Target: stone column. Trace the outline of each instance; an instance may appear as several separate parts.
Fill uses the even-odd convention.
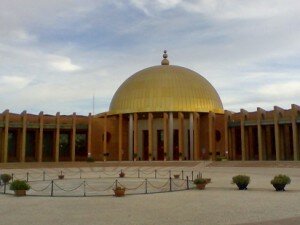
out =
[[[149,161],[151,161],[153,156],[153,114],[149,112],[148,115],[148,147]],[[151,153],[151,157],[150,155]]]
[[[8,161],[8,141],[9,125],[9,110],[6,110],[3,112],[4,116],[4,130],[3,147],[3,153],[2,162],[5,163]]]
[[[137,159],[142,156],[139,154],[138,143],[138,113],[134,113],[134,154],[137,154]]]
[[[165,154],[164,158],[166,161],[168,153],[168,128],[167,130],[168,126],[168,115],[169,114],[165,113],[163,115],[164,119],[163,117],[163,122],[164,132],[163,130],[164,138],[164,156]],[[166,153],[167,155],[165,155]]]
[[[241,110],[240,112],[241,116],[240,124],[241,134],[241,144],[242,156],[242,160],[245,161],[247,159],[246,154],[246,143],[245,126],[245,121],[247,117],[248,113],[246,110],[242,109]]]
[[[43,156],[43,134],[44,120],[44,116],[42,110],[39,114],[39,130],[38,147],[38,162],[42,162]]]
[[[107,114],[105,114],[104,117],[104,127],[103,142],[103,161],[106,161],[107,160],[107,156],[105,155],[107,152]]]
[[[293,155],[294,161],[298,161],[299,159],[299,140],[298,133],[297,120],[297,116],[300,111],[300,106],[293,104],[292,105],[292,123],[293,141]]]
[[[224,140],[225,154],[228,159],[229,157],[229,148],[230,150],[229,146],[231,146],[230,143],[230,133],[229,129],[228,124],[231,119],[231,112],[226,110],[225,109],[224,120]],[[227,156],[226,154],[227,151]]]
[[[199,160],[200,147],[199,144],[199,115],[197,112],[194,112],[193,115],[194,119],[193,117],[194,125],[193,124],[194,128],[194,149],[193,147],[194,151],[194,160]]]
[[[283,113],[283,109],[277,106],[274,106],[273,116],[274,122],[274,128],[275,142],[276,156],[276,160],[279,161],[281,160],[281,143],[280,132],[280,127],[278,122],[280,117],[280,112],[281,114]]]
[[[26,148],[26,140],[27,124],[27,113],[28,112],[24,111],[21,113],[22,119],[22,132],[21,139],[20,158],[20,162],[25,162]]]
[[[59,160],[59,153],[60,137],[60,114],[61,113],[57,112],[56,117],[56,127],[55,142],[55,152],[54,156],[55,162],[58,162]]]
[[[215,113],[214,113],[210,111],[209,114],[209,150],[212,154],[212,160],[216,160],[216,156],[215,141]]]
[[[190,160],[194,160],[194,126],[193,115],[192,111],[189,115],[189,128],[190,134],[189,132],[190,146]]]
[[[182,160],[184,157],[184,151],[185,153],[184,148],[184,116],[182,112],[179,112],[178,114],[179,130],[179,154],[180,154],[183,156],[178,159]]]
[[[262,119],[265,114],[265,111],[262,109],[258,107],[257,110],[257,122],[258,144],[259,159],[260,161],[265,159],[265,153],[263,136],[262,132],[262,127],[261,123]]]
[[[71,144],[71,160],[73,163],[76,159],[75,148],[76,150],[76,113],[74,112],[72,116],[72,129]]]
[[[88,156],[91,155],[91,152],[92,148],[91,150],[92,136],[92,115],[93,114],[89,113],[88,118]]]
[[[171,112],[169,112],[169,138],[168,143],[169,141],[169,156],[170,160],[173,160],[173,152],[174,146],[173,137],[174,133],[173,128],[173,113]]]
[[[129,148],[128,146],[129,152],[129,160],[131,160],[132,162],[133,158],[133,114],[129,114],[129,136],[128,134],[129,138]]]
[[[118,140],[118,160],[121,161],[122,161],[123,149],[123,122],[123,118],[122,114],[119,114],[118,127],[118,131],[119,135]]]

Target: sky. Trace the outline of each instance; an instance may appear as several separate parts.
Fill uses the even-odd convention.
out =
[[[224,109],[237,112],[242,108],[248,111],[254,111],[259,107],[271,111],[275,105],[287,109],[293,104],[300,104],[300,2],[296,0],[254,0],[248,1],[236,0],[75,0],[0,0],[0,112],[7,109],[17,114],[25,110],[29,113],[38,114],[41,110],[46,114],[54,114],[58,112],[68,115],[74,112],[83,115],[108,111],[110,102],[117,88],[131,75],[144,68],[160,64],[164,49],[168,50],[170,64],[190,68],[205,77],[215,88],[219,94],[223,103]]]

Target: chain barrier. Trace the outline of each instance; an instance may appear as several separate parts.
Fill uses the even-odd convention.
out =
[[[36,185],[36,182],[31,189],[34,192],[43,192],[50,189],[50,196],[65,196],[59,191],[68,192],[79,190],[83,185],[82,194],[78,195],[78,191],[71,195],[73,196],[102,195],[108,195],[100,192],[106,192],[113,189],[119,185],[129,191],[133,192],[128,194],[153,193],[171,191],[187,190],[194,187],[193,183],[194,171],[172,170],[159,170],[155,169],[151,171],[152,168],[148,168],[143,170],[139,168],[134,170],[131,168],[122,168],[118,167],[110,171],[101,170],[101,169],[90,171],[84,171],[80,169],[79,171],[53,170],[49,172],[43,171],[40,174],[33,171],[31,173],[27,172],[24,174],[16,173],[18,174],[12,174],[13,179],[21,179],[29,182],[50,181],[50,183],[46,185],[42,183]],[[67,183],[67,189],[63,184],[55,182],[54,181],[58,179],[58,175],[64,175],[64,180],[73,180],[79,179],[82,181],[84,174],[87,179],[100,179],[100,184],[91,182],[85,180],[75,187],[76,183]],[[115,179],[121,172],[125,173],[126,178],[122,178],[121,177],[121,182],[116,179],[111,185],[103,187],[107,181],[102,184],[101,179],[110,178],[114,175]],[[137,186],[130,187],[130,183],[126,183],[125,179],[128,178],[141,178],[145,178],[141,181],[135,180],[129,180],[129,182],[139,183]],[[11,194],[10,192],[6,193],[4,185],[0,185],[1,194]],[[153,182],[157,179],[161,179],[166,182],[161,185]],[[170,175],[179,175],[179,178],[172,179]],[[195,172],[195,177],[202,176],[200,172]],[[29,195],[39,196],[39,194],[30,193]],[[101,175],[106,175],[111,177],[105,177],[101,178]],[[152,177],[153,181],[148,180],[149,177]],[[78,174],[80,178],[77,178]],[[67,179],[66,176],[70,176]],[[187,179],[184,179],[185,175]],[[97,185],[101,185],[98,188]]]
[[[181,185],[176,184],[174,181],[174,179],[172,179],[172,183],[177,187],[180,188],[184,186],[185,184],[186,186],[186,182],[183,181],[181,184]]]
[[[126,186],[122,184],[118,181],[117,181],[119,185],[127,190],[136,190],[140,188],[145,182],[144,180],[139,186],[138,184],[138,186],[133,188],[129,188]]]
[[[34,191],[38,192],[42,192],[49,188],[51,185],[51,181],[47,186],[41,189],[36,189],[31,186],[30,190],[31,189]]]
[[[167,186],[168,184],[169,186],[169,179],[164,185],[160,186],[159,187],[154,185],[149,181],[148,180],[147,184],[156,189],[162,189],[162,188]]]
[[[114,181],[113,184],[106,188],[101,190],[100,189],[96,189],[86,182],[86,186],[93,190],[94,191],[99,192],[103,191],[102,192],[109,190],[111,190],[115,185],[116,181]]]
[[[79,186],[78,186],[74,188],[68,190],[64,189],[59,186],[54,182],[53,183],[54,185],[61,190],[67,192],[71,192],[76,190],[80,188],[84,183],[83,181]]]

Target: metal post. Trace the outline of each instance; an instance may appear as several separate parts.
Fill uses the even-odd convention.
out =
[[[116,178],[115,185],[116,190],[118,186],[118,180]]]
[[[172,178],[170,176],[169,181],[170,179],[169,185],[170,183],[170,193],[172,190],[172,185],[171,181],[172,183]]]
[[[6,183],[4,183],[4,194],[6,194]]]
[[[157,177],[157,170],[155,168],[155,180]]]
[[[26,176],[26,180],[28,183],[29,177],[29,173],[27,171]]]
[[[184,178],[184,171],[182,169],[182,181]]]
[[[147,194],[148,193],[147,188],[147,177],[145,180],[145,193]]]
[[[86,195],[86,181],[84,179],[83,183],[84,187],[83,185],[84,191],[84,198]]]
[[[43,181],[45,181],[45,171],[43,171]]]
[[[186,179],[187,185],[187,190],[189,190],[189,177],[187,175]]]
[[[51,196],[53,196],[53,179],[51,182]]]
[[[192,176],[192,182],[194,180],[193,177],[193,171],[191,172]]]
[[[11,180],[13,181],[14,179],[14,174],[12,172],[11,178],[12,176]]]

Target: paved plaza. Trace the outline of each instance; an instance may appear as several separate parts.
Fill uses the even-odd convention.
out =
[[[118,171],[122,169],[133,172],[138,170],[152,172],[156,170],[163,172],[174,171],[201,171],[203,176],[212,178],[212,182],[208,184],[205,190],[201,191],[195,189],[152,194],[134,194],[119,198],[114,197],[111,192],[106,196],[74,197],[60,197],[38,196],[16,197],[12,195],[0,195],[0,224],[19,225],[68,224],[72,225],[87,224],[119,224],[123,225],[134,224],[142,225],[163,224],[176,224],[180,225],[201,224],[209,225],[226,224],[259,224],[263,225],[276,224],[300,224],[300,168],[249,167],[209,166],[200,163],[193,165],[178,164],[180,166],[149,167],[143,166],[131,168],[132,167],[80,168],[86,173],[82,173],[83,177],[88,172],[95,171],[105,170],[109,176],[109,172]],[[275,192],[269,181],[276,175],[281,173],[289,175],[293,182],[288,185],[285,192]],[[246,174],[252,178],[247,191],[239,191],[231,182],[231,177],[238,174]],[[44,171],[55,174],[59,172],[61,168],[35,169],[25,168],[21,170],[4,169],[0,172],[10,172],[20,175],[29,172],[39,172]],[[75,173],[79,168],[63,168],[63,172]]]

